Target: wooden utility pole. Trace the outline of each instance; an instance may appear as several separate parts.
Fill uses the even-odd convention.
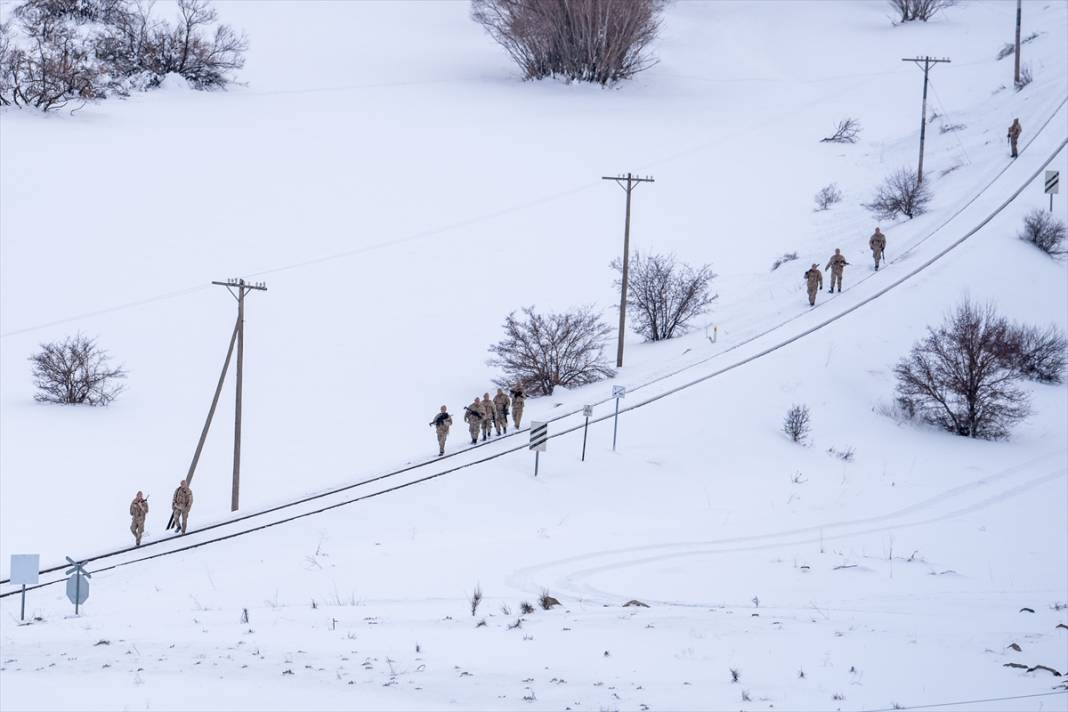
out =
[[[235,329],[237,349],[235,413],[234,446],[231,511],[237,511],[239,504],[241,432],[242,412],[244,328],[244,299],[251,290],[266,291],[265,283],[249,283],[242,279],[231,279],[224,282],[213,281],[214,285],[225,286],[238,303],[238,315]],[[231,350],[234,345],[231,341]],[[228,353],[227,366],[229,358]]]
[[[901,61],[912,62],[923,69],[924,76],[920,138],[919,159],[917,173],[918,179],[918,183],[922,183],[923,175],[923,163],[925,139],[926,119],[926,108],[928,85],[928,76],[931,65],[939,63],[948,63],[952,60],[945,58],[938,59],[926,56],[921,58],[903,58]]]
[[[1017,0],[1015,36],[1014,81],[1014,87],[1019,88],[1020,84],[1021,50],[1021,32],[1022,10],[1022,0]]]
[[[644,182],[655,182],[653,178],[648,176],[641,178],[628,173],[624,176],[601,177],[605,180],[613,180],[626,191],[626,204],[624,242],[622,268],[620,309],[619,318],[619,329],[617,351],[617,367],[623,367],[623,360],[625,325],[626,310],[629,270],[629,243],[631,204],[631,193],[638,184]]]

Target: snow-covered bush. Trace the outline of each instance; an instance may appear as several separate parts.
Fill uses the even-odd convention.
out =
[[[815,194],[814,199],[817,211],[825,211],[842,200],[842,193],[836,184],[832,183],[823,187]]]
[[[863,205],[881,220],[891,220],[902,214],[911,219],[926,212],[927,206],[932,198],[932,194],[926,184],[920,181],[917,172],[903,168],[891,174],[877,190],[871,202]]]
[[[1065,224],[1050,213],[1041,209],[1034,209],[1025,216],[1023,231],[1018,235],[1020,239],[1031,243],[1047,254],[1055,257],[1068,253],[1064,246],[1066,231]]]
[[[655,61],[646,50],[657,34],[664,0],[570,0],[566,2],[538,0],[472,0],[472,17],[503,47],[522,70],[526,79],[540,79],[554,76],[606,85],[628,78],[653,65]]]
[[[937,12],[952,6],[956,4],[956,0],[888,0],[891,7],[897,11],[900,16],[900,22],[906,22],[920,20],[925,22],[932,18]]]
[[[636,331],[648,341],[660,341],[685,333],[689,322],[704,311],[719,295],[709,295],[709,284],[716,276],[707,264],[697,268],[677,263],[673,255],[641,255],[637,250],[631,259],[628,274],[627,307]],[[622,275],[622,260],[616,259],[610,266]],[[615,283],[617,287],[621,286],[621,276]]]
[[[798,260],[798,253],[795,251],[786,253],[774,260],[771,267],[771,271],[774,271],[787,262]]]
[[[861,128],[859,120],[855,118],[849,117],[838,122],[835,130],[832,135],[821,139],[821,142],[840,143],[855,143],[858,139]]]
[[[615,372],[603,359],[604,340],[611,331],[590,307],[575,308],[571,312],[540,314],[535,312],[533,307],[526,307],[518,317],[515,312],[508,315],[504,324],[505,338],[488,348],[494,356],[488,364],[500,367],[506,376],[496,382],[503,387],[521,384],[530,395],[550,395],[556,386],[572,387],[586,385],[612,376]]]
[[[35,397],[36,401],[69,404],[107,405],[123,391],[123,385],[117,382],[126,377],[126,371],[121,367],[115,367],[110,364],[108,353],[99,347],[94,340],[79,334],[61,341],[41,344],[40,350],[29,358],[33,366],[34,384],[38,391]]]
[[[1026,394],[1016,386],[1022,375],[1008,356],[1012,347],[1012,326],[990,305],[981,307],[966,299],[936,328],[929,327],[927,336],[913,346],[910,353],[895,366],[898,401],[904,411],[958,435],[976,438],[995,439],[1007,437],[1011,427],[1031,413]]]
[[[232,72],[243,66],[247,40],[228,26],[216,24],[217,14],[206,0],[176,0],[178,15],[176,23],[151,18],[152,5],[123,0],[26,0],[13,11],[16,23],[0,26],[0,104],[30,107],[46,111],[58,109],[74,101],[86,101],[158,86],[168,74],[179,74],[198,90],[221,87],[232,81]]]
[[[792,441],[796,443],[803,444],[807,439],[811,431],[811,422],[809,409],[804,404],[794,404],[787,412],[783,421],[783,430]]]
[[[1031,69],[1029,65],[1024,65],[1020,67],[1019,79],[1014,82],[1015,91],[1020,91],[1033,81],[1033,77]]]
[[[1044,383],[1061,383],[1066,365],[1066,351],[1068,351],[1068,340],[1061,331],[1052,325],[1044,329],[1033,325],[1013,325],[1008,332],[1005,356],[1009,365],[1017,371],[1022,377]]]

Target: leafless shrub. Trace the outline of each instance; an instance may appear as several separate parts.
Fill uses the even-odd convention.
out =
[[[471,615],[475,616],[478,607],[482,600],[483,595],[479,585],[476,585],[470,597],[470,603]]]
[[[523,620],[522,618],[517,618],[515,622],[507,626],[507,630],[512,630],[521,628]]]
[[[510,607],[506,604],[502,604],[501,609],[502,614],[505,616],[510,616],[511,612]]]
[[[1039,326],[1014,324],[1007,332],[1005,351],[1006,362],[1024,378],[1044,383],[1058,384],[1062,382],[1066,363],[1066,350],[1068,350],[1068,340],[1058,328],[1051,325],[1044,329]]]
[[[932,196],[927,184],[920,181],[916,172],[902,168],[890,175],[878,189],[872,201],[863,205],[881,220],[890,220],[902,215],[912,218],[925,213]]]
[[[472,0],[472,17],[503,47],[522,70],[526,79],[539,79],[555,76],[607,85],[632,76],[656,63],[646,49],[658,33],[663,0],[570,0],[566,2],[538,0]]]
[[[832,447],[827,450],[827,453],[845,462],[852,462],[854,459],[855,452],[853,447],[848,446],[840,450]]]
[[[1033,244],[1048,255],[1055,257],[1068,253],[1063,244],[1065,240],[1066,228],[1064,223],[1056,218],[1052,214],[1041,209],[1034,209],[1025,216],[1023,229],[1018,238]]]
[[[940,133],[943,134],[962,130],[966,128],[966,124],[960,123],[943,123],[939,128]]]
[[[932,18],[937,12],[956,5],[956,0],[888,0],[891,7],[897,11],[900,16],[900,22],[906,22],[920,20],[925,22]]]
[[[816,206],[816,211],[825,211],[842,200],[842,193],[835,183],[832,183],[823,187],[815,194],[814,199]]]
[[[783,425],[783,430],[794,443],[804,443],[811,431],[810,414],[809,410],[806,405],[794,404],[787,412],[784,418]]]
[[[118,381],[127,377],[127,372],[121,367],[115,367],[110,364],[108,353],[99,347],[93,339],[78,334],[62,341],[40,344],[40,350],[29,358],[33,366],[34,383],[38,391],[35,397],[36,401],[70,404],[108,405],[125,389]]]
[[[844,701],[845,699],[844,695],[836,692],[832,696],[832,700],[835,701]]]
[[[504,326],[506,338],[488,348],[494,357],[489,361],[489,365],[501,367],[506,376],[496,382],[504,388],[521,383],[529,395],[550,395],[556,386],[575,387],[595,382],[611,376],[615,373],[603,359],[604,340],[611,331],[590,307],[580,307],[566,313],[537,314],[532,307],[523,308],[520,318],[513,312],[507,317]]]
[[[751,702],[751,697],[748,691],[746,690],[742,690],[741,697],[741,701],[746,702]]]
[[[1033,81],[1032,72],[1029,65],[1024,65],[1020,67],[1019,79],[1014,82],[1015,91],[1019,92]]]
[[[100,66],[72,26],[55,20],[47,20],[35,25],[23,18],[21,42],[17,42],[9,22],[0,26],[0,105],[11,105],[38,109],[42,111],[57,110],[66,106],[72,101],[88,101],[102,97]]]
[[[549,589],[543,589],[538,600],[539,604],[543,610],[549,610],[555,606],[561,605],[559,600],[550,595]]]
[[[1015,44],[1012,42],[1006,42],[997,53],[996,59],[1000,60],[1015,54]],[[1035,32],[1021,39],[1021,46],[1030,42],[1038,38],[1040,33]]]
[[[1015,386],[1021,376],[1006,356],[1010,348],[1011,325],[990,305],[980,307],[966,299],[936,328],[928,327],[928,333],[895,368],[898,401],[903,410],[950,432],[973,438],[996,439],[1007,437],[1010,427],[1030,414],[1027,395]]]
[[[939,173],[939,177],[944,177],[961,168],[963,164],[955,163],[943,169]]]
[[[530,603],[526,601],[522,601],[519,607],[521,614],[525,615],[529,615],[535,612],[534,607]]]
[[[731,684],[740,682],[740,670],[736,668],[728,668],[731,676]]]
[[[774,271],[784,264],[798,259],[798,253],[796,251],[785,253],[780,257],[773,261],[770,271]]]
[[[476,624],[476,628],[486,627],[488,622],[484,619],[482,619]]]
[[[822,138],[820,142],[841,143],[855,143],[858,139],[862,127],[858,119],[850,117],[839,121],[832,135]]]
[[[673,255],[643,255],[636,251],[629,266],[627,307],[632,319],[634,330],[648,341],[660,341],[685,333],[691,320],[705,311],[718,295],[709,295],[709,284],[716,276],[707,264],[697,268],[677,263]],[[622,262],[618,258],[610,266],[622,275]],[[617,287],[621,285],[621,278],[615,281]]]

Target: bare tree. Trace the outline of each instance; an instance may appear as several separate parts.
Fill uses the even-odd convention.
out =
[[[1050,256],[1055,257],[1068,253],[1064,246],[1066,231],[1065,224],[1050,213],[1041,209],[1034,209],[1025,216],[1023,230],[1019,235],[1020,239],[1031,243]]]
[[[842,192],[835,183],[831,183],[819,190],[813,198],[817,206],[816,211],[825,211],[842,200]]]
[[[926,212],[932,196],[927,184],[920,181],[916,172],[909,169],[902,168],[890,175],[878,189],[872,201],[863,205],[881,220],[890,220],[902,215],[911,219]]]
[[[796,443],[803,444],[807,439],[810,433],[811,429],[810,413],[808,407],[802,404],[795,404],[789,409],[784,417],[783,424],[783,430],[792,441]]]
[[[709,295],[709,284],[716,276],[707,264],[697,268],[677,263],[673,255],[643,255],[636,251],[629,266],[627,307],[634,324],[634,329],[648,341],[660,341],[685,333],[691,320],[703,312],[719,295]],[[610,264],[618,273],[622,274],[622,261],[618,259]],[[621,279],[615,281],[617,287],[621,286]]]
[[[565,313],[537,314],[532,307],[525,307],[519,317],[514,312],[508,315],[504,324],[505,338],[488,348],[494,356],[488,364],[502,368],[506,376],[496,382],[503,387],[520,383],[532,395],[550,395],[556,386],[573,387],[589,384],[611,376],[615,373],[603,359],[604,340],[612,332],[591,307],[581,307]]]
[[[1031,325],[1014,325],[1008,330],[1005,356],[1008,364],[1024,378],[1044,383],[1058,384],[1062,382],[1066,363],[1066,351],[1068,351],[1068,340],[1063,332],[1051,325],[1044,329]]]
[[[997,314],[992,305],[981,307],[966,299],[936,328],[928,327],[928,333],[895,367],[898,402],[906,412],[951,432],[973,438],[996,439],[1007,437],[1010,427],[1030,414],[1027,395],[1015,386],[1022,376],[1006,356],[1010,346],[1011,328],[1008,322]]]
[[[858,139],[861,128],[859,120],[850,117],[839,121],[833,134],[820,140],[821,142],[840,143],[855,143]]]
[[[888,0],[891,7],[897,11],[900,16],[900,22],[906,22],[920,20],[925,22],[932,18],[937,12],[956,5],[956,0]]]
[[[630,77],[656,63],[646,50],[658,33],[663,0],[472,0],[472,16],[508,53],[523,71],[526,79],[540,79],[553,76],[605,85]]]
[[[94,57],[73,27],[67,22],[53,18],[40,11],[19,14],[20,23],[24,36],[21,43],[15,41],[9,23],[0,32],[0,92],[2,104],[35,108],[43,111],[58,110],[72,101],[86,101],[102,97],[103,93],[100,87],[100,68]]]
[[[107,405],[123,391],[124,387],[116,381],[126,378],[127,372],[121,367],[115,367],[110,364],[108,353],[97,346],[96,341],[79,334],[61,341],[41,344],[40,351],[28,358],[33,365],[34,383],[38,391],[34,398],[41,402],[72,404]]]

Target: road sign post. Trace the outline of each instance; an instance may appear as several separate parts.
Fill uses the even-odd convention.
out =
[[[78,615],[80,605],[88,599],[89,593],[89,583],[88,579],[91,578],[91,574],[83,569],[86,562],[76,562],[68,556],[66,558],[71,567],[64,572],[68,575],[67,584],[67,597],[75,606],[75,614]]]
[[[1045,187],[1044,192],[1050,196],[1050,211],[1053,212],[1053,195],[1059,193],[1059,171],[1053,170],[1047,170],[1045,173]]]
[[[22,555],[11,555],[10,578],[10,584],[21,585],[21,597],[20,620],[25,620],[25,598],[27,585],[37,585],[39,578],[39,554],[24,554]]]
[[[612,448],[614,452],[616,449],[618,426],[619,404],[620,399],[624,398],[626,394],[626,387],[617,385],[613,387],[612,395],[615,399],[615,410],[613,430],[613,443]]]
[[[584,405],[583,409],[583,413],[585,420],[583,435],[583,441],[581,461],[584,462],[586,450],[587,438],[589,419],[593,413],[593,405]]]
[[[539,454],[547,449],[548,431],[548,422],[532,421],[530,427],[530,440],[529,449],[535,452],[535,463],[534,476],[537,477],[539,466]]]

